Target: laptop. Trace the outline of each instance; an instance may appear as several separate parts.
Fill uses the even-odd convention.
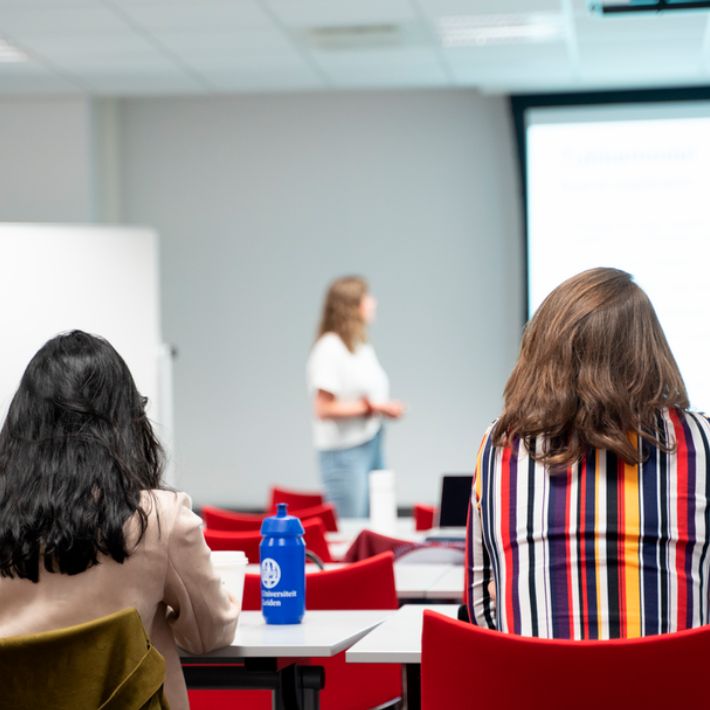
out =
[[[465,540],[468,512],[472,489],[472,474],[444,474],[442,478],[440,499],[438,513],[437,527],[427,534],[426,540],[451,541],[458,541]]]

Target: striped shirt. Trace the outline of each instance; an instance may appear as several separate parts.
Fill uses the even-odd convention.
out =
[[[505,448],[493,446],[489,427],[477,456],[467,538],[467,577],[469,616],[474,623],[518,634],[548,638],[599,639],[642,636],[685,629],[709,623],[710,560],[708,554],[710,527],[710,422],[700,414],[667,409],[657,416],[664,440],[677,443],[669,454],[641,442],[646,459],[640,464],[629,465],[609,450],[591,450],[582,461],[552,475],[532,457],[521,439],[513,439]],[[490,596],[491,580],[495,584],[496,601]]]

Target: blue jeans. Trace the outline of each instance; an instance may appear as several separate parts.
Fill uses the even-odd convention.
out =
[[[339,516],[346,518],[363,518],[369,516],[369,485],[368,480],[370,471],[384,468],[382,449],[383,429],[381,428],[373,439],[351,448],[318,451],[319,461],[326,500],[334,504]]]

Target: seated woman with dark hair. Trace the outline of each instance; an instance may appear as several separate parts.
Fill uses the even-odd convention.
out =
[[[467,574],[469,614],[474,623],[522,635],[554,638],[595,639],[642,636],[685,629],[710,622],[709,596],[710,572],[710,425],[704,417],[690,411],[684,383],[649,299],[626,272],[599,267],[565,281],[547,297],[525,329],[519,358],[506,386],[503,415],[486,432],[477,457],[468,530]]]
[[[145,413],[145,399],[140,396],[124,361],[107,341],[76,330],[50,340],[35,354],[24,374],[0,434],[0,636],[13,636],[56,629],[85,622],[127,607],[136,608],[152,641],[167,661],[166,695],[172,709],[189,707],[175,642],[197,654],[228,644],[234,635],[238,610],[212,569],[199,518],[191,512],[187,495],[162,489],[162,451]]]

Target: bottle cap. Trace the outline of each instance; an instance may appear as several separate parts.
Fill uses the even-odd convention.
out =
[[[288,515],[287,510],[287,504],[283,503],[277,503],[277,512],[275,516],[265,518],[262,523],[261,530],[261,535],[300,536],[304,534],[304,529],[299,517]]]

